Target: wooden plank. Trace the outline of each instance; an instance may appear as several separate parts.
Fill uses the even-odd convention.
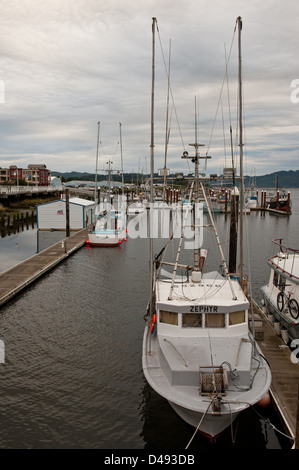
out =
[[[285,426],[286,431],[295,439],[296,433],[299,384],[299,364],[291,361],[291,351],[279,335],[277,335],[272,325],[259,307],[255,303],[254,308],[254,313],[259,315],[262,320],[263,326],[263,334],[261,339],[257,336],[256,340],[270,366],[272,375],[271,393],[272,399],[282,421]]]
[[[30,284],[36,280],[69,256],[75,251],[85,244],[89,232],[89,228],[84,228],[71,236],[60,241],[39,253],[0,274],[0,306],[11,300],[16,295]]]

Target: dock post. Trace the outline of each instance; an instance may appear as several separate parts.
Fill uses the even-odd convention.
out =
[[[69,208],[69,191],[67,188],[65,192],[66,194],[66,237],[69,237],[70,235],[70,225]]]
[[[290,196],[290,192],[288,192],[287,199],[287,212],[290,213],[291,211],[291,205]]]
[[[299,383],[298,385],[298,392],[297,409],[296,425],[295,434],[295,449],[299,449]]]

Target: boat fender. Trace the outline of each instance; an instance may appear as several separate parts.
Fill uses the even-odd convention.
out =
[[[264,408],[268,407],[271,403],[271,396],[269,392],[267,392],[257,403],[257,405]]]
[[[156,322],[156,314],[154,314],[152,318],[151,325],[151,334],[153,334]]]

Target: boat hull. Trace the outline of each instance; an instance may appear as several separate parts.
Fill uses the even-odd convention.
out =
[[[190,425],[196,429],[199,427],[198,432],[208,439],[213,442],[217,440],[218,437],[232,424],[239,414],[241,412],[236,412],[228,415],[216,416],[197,412],[183,407],[169,401],[168,401],[170,405],[180,418]]]
[[[254,384],[250,384],[249,374],[245,382],[241,383],[244,366],[238,369],[237,389],[232,382],[235,378],[228,380],[228,388],[215,395],[206,390],[200,391],[204,382],[205,370],[210,371],[210,366],[206,367],[208,363],[206,359],[203,359],[209,349],[209,342],[208,337],[196,336],[187,333],[187,338],[182,336],[178,339],[170,333],[162,335],[157,331],[164,327],[157,315],[157,322],[152,329],[152,323],[145,326],[143,341],[143,353],[142,362],[144,375],[149,385],[161,396],[166,399],[175,412],[186,422],[211,441],[215,441],[225,429],[229,428],[240,413],[250,406],[258,403],[269,391],[271,380],[271,374],[267,364],[260,355],[259,346],[255,344],[256,352],[259,356],[260,365],[258,371],[252,370],[245,373],[255,374]],[[252,336],[246,337],[245,332],[235,341],[233,336],[224,337],[219,343],[219,348],[214,349],[213,356],[217,362],[234,363],[229,357],[231,350],[235,361],[237,356],[240,367],[246,361],[246,357],[250,352],[253,341]],[[214,367],[215,374],[219,371],[219,366]],[[239,355],[243,350],[242,359]],[[214,344],[218,340],[213,339]],[[208,372],[206,377],[210,377]]]
[[[281,332],[284,328],[287,332],[287,338],[286,342],[291,342],[299,339],[299,321],[295,322],[279,311],[273,302],[273,299],[267,295],[267,286],[263,286],[261,289],[262,292],[267,315],[273,315],[273,322],[278,322],[280,325],[280,330]]]
[[[89,246],[96,247],[112,247],[119,246],[126,238],[126,233],[127,232],[123,231],[115,234],[102,232],[100,233],[91,233],[89,234],[89,238],[87,242]]]

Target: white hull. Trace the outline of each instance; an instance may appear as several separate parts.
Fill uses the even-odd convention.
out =
[[[236,280],[232,281],[237,299],[229,302],[229,281],[218,277],[216,282],[209,276],[199,284],[183,282],[184,298],[179,297],[168,300],[170,281],[158,281],[156,290],[159,294],[156,303],[157,317],[153,332],[148,324],[145,327],[143,343],[143,369],[146,380],[155,391],[167,400],[180,417],[203,434],[213,440],[219,435],[233,422],[240,412],[257,403],[268,393],[271,382],[271,373],[248,329],[248,303]],[[202,384],[220,379],[223,386],[215,392],[204,388]],[[209,288],[213,284],[219,293],[209,299]],[[194,321],[190,312],[202,312],[195,315],[200,323],[190,325],[186,322]],[[180,292],[180,288],[177,284],[175,292]],[[203,291],[207,294],[203,300]],[[207,321],[213,322],[207,327]],[[177,316],[173,323],[173,315]],[[213,363],[211,363],[211,353],[213,358]]]
[[[153,335],[149,334],[146,327],[143,348],[143,369],[145,377],[150,386],[161,396],[166,399],[177,414],[187,423],[196,429],[205,436],[214,441],[222,432],[230,426],[239,414],[250,406],[256,404],[267,395],[270,387],[271,379],[271,375],[264,363],[259,377],[256,381],[253,390],[244,391],[239,393],[230,385],[230,389],[221,400],[220,415],[217,409],[215,410],[210,396],[200,396],[199,389],[199,372],[197,371],[198,378],[197,383],[192,383],[195,371],[191,371],[189,378],[187,370],[184,379],[185,385],[176,384],[175,371],[166,370],[163,364],[161,364],[158,358],[161,354],[155,347]]]
[[[283,329],[287,331],[287,341],[298,340],[299,336],[299,251],[295,249],[289,248],[282,245],[282,239],[273,240],[273,247],[275,254],[269,258],[268,262],[270,269],[269,281],[267,285],[261,287],[265,305],[268,315],[273,315],[273,321],[278,322],[281,330]]]
[[[104,231],[104,230],[100,232],[91,232],[89,235],[88,245],[92,246],[105,247],[116,246],[120,245],[125,239],[126,241],[126,230],[123,230],[119,232],[112,233],[112,231]]]
[[[187,423],[196,429],[202,420],[204,420],[204,425],[201,427],[199,427],[199,432],[212,441],[216,440],[222,433],[226,429],[232,424],[239,414],[239,412],[232,414],[219,416],[216,418],[212,415],[208,415],[184,408],[169,401],[169,403],[176,413]]]

